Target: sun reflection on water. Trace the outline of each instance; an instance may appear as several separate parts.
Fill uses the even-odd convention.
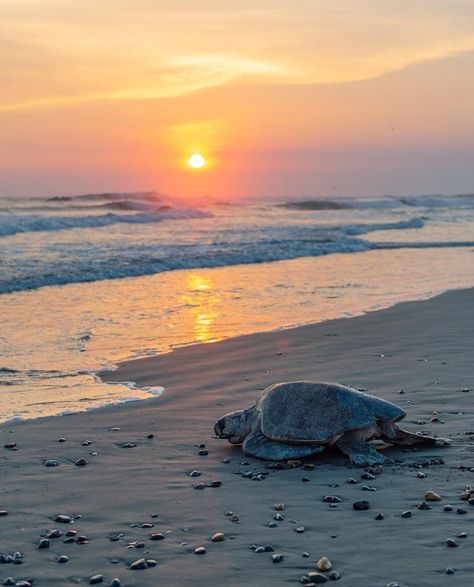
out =
[[[220,300],[220,296],[215,291],[213,282],[211,278],[198,273],[192,273],[187,276],[187,291],[179,298],[182,303],[189,307],[188,311],[192,319],[194,336],[196,342],[217,342],[220,338],[214,333],[213,326],[214,322],[219,316],[218,308]]]

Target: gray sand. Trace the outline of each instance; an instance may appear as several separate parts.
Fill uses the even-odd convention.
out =
[[[10,513],[0,518],[0,553],[22,552],[23,565],[0,564],[0,579],[34,577],[36,586],[87,584],[91,575],[103,574],[105,586],[116,576],[124,586],[191,585],[202,587],[215,584],[233,586],[296,585],[323,555],[329,558],[342,577],[337,585],[356,587],[382,587],[392,582],[404,587],[468,586],[474,573],[474,506],[459,498],[463,488],[473,480],[474,449],[469,432],[474,432],[474,384],[473,359],[474,289],[448,293],[426,302],[408,303],[362,317],[181,349],[160,357],[123,363],[117,371],[103,375],[105,380],[134,380],[139,385],[162,385],[167,389],[162,397],[132,405],[108,408],[91,413],[0,426],[0,508]],[[374,479],[348,484],[350,476],[359,481],[363,470],[348,467],[341,453],[326,453],[308,461],[315,464],[314,470],[292,469],[271,471],[254,459],[245,458],[239,448],[212,437],[213,422],[224,413],[252,404],[260,390],[274,382],[295,379],[339,381],[398,403],[408,412],[403,427],[453,438],[452,447],[419,450],[387,449],[388,462]],[[63,543],[64,537],[50,540],[50,549],[38,550],[39,540],[52,528],[75,529],[90,540],[87,544]],[[444,498],[429,510],[416,509],[427,489],[436,491]],[[285,558],[275,565],[271,552],[254,553],[248,546],[270,545]],[[136,571],[126,567],[139,558],[155,559],[158,566]],[[234,473],[247,470],[269,473],[261,482]],[[287,504],[281,521],[272,529],[275,503]],[[70,525],[54,522],[58,514],[83,516]],[[353,511],[352,502],[366,499],[372,505],[368,511]],[[325,495],[338,495],[343,501],[334,508],[321,501]],[[222,486],[193,489],[193,484],[221,480]],[[216,531],[225,533],[225,541],[212,543],[209,539]],[[210,454],[198,457],[198,443],[205,443]],[[149,540],[151,532],[164,533],[165,540]],[[17,452],[2,448],[8,442],[17,442]],[[45,459],[57,459],[58,467],[45,467]],[[126,548],[130,543],[144,541],[145,548]],[[83,456],[90,464],[80,467],[73,463]],[[195,556],[194,548],[204,545],[208,552]],[[460,546],[451,549],[445,542],[453,537]],[[61,554],[70,558],[64,565],[55,562]],[[120,532],[124,537],[112,543],[109,537]],[[201,470],[202,476],[189,478],[191,470]],[[430,422],[434,410],[442,422]],[[224,513],[231,511],[239,519],[234,521]],[[411,517],[400,517],[403,511],[412,511]],[[453,567],[454,575],[445,574],[446,567]],[[364,485],[376,487],[376,491],[363,490]],[[155,524],[151,529],[141,527],[143,523]],[[456,508],[467,510],[467,514],[457,514]],[[384,520],[373,519],[383,511]],[[454,511],[442,511],[450,503]]]

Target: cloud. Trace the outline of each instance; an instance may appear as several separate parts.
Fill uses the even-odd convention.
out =
[[[263,0],[257,4],[249,0],[180,0],[100,0],[2,0],[0,18],[6,32],[0,40],[0,67],[5,81],[0,89],[0,110],[99,100],[128,100],[178,96],[206,88],[245,82],[253,84],[333,84],[373,78],[422,61],[436,59],[474,49],[474,3],[470,0],[419,0],[415,3],[404,0],[300,0],[295,4],[283,0]]]

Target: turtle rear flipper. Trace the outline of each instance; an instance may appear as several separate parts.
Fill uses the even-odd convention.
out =
[[[254,431],[245,440],[242,447],[245,454],[263,460],[279,461],[310,456],[324,451],[325,447],[321,445],[307,445],[289,444],[271,440],[258,431]]]
[[[451,444],[448,439],[432,437],[419,434],[412,433],[399,428],[398,426],[392,426],[389,428],[387,427],[386,433],[382,433],[381,437],[383,441],[393,445],[404,446],[428,445],[435,446],[445,446]]]

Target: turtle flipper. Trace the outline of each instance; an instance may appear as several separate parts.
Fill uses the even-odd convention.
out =
[[[257,431],[250,434],[245,440],[242,447],[245,454],[262,460],[279,461],[296,458],[300,458],[323,452],[326,448],[321,445],[308,445],[288,444],[272,440],[264,436],[261,432]]]
[[[356,432],[348,432],[341,437],[337,442],[336,445],[342,452],[348,456],[352,464],[360,467],[364,467],[382,463],[386,460],[384,456],[364,441],[366,440]]]
[[[442,438],[438,438],[416,434],[398,428],[398,426],[394,426],[390,432],[390,434],[384,434],[380,437],[386,442],[393,445],[406,446],[424,445],[439,446],[445,446],[450,444],[449,440]]]

